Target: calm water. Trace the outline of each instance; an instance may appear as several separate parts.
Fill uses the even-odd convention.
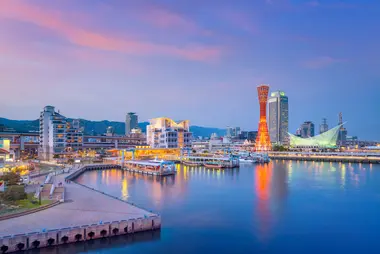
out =
[[[170,253],[285,253],[380,253],[380,165],[351,164],[276,161],[266,165],[246,165],[237,170],[214,170],[182,166],[178,166],[177,176],[161,178],[139,175],[118,170],[98,171],[90,171],[79,177],[76,181],[132,202],[162,215],[163,227],[159,235],[149,234],[141,237],[143,241],[133,239],[128,242],[115,244],[111,242],[105,243],[99,248],[85,248],[81,245],[70,251],[72,253]]]

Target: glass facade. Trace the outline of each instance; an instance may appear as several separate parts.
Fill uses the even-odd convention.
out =
[[[273,143],[282,144],[288,144],[288,127],[289,123],[288,102],[288,98],[283,91],[272,92],[268,101],[269,119],[268,127],[269,129],[270,138]]]
[[[316,136],[312,137],[304,138],[298,137],[294,135],[289,133],[290,139],[290,146],[295,148],[299,147],[308,148],[336,148],[337,146],[337,142],[339,131],[341,125],[338,125],[338,126],[329,130],[328,131]]]

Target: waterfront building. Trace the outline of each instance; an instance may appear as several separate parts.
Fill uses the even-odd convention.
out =
[[[66,142],[65,146],[67,152],[76,152],[83,149],[83,144],[84,136],[83,131],[80,126],[80,122],[79,119],[74,119],[71,121],[67,121],[66,126]]]
[[[40,125],[39,148],[39,157],[44,160],[52,160],[54,155],[63,154],[65,150],[66,140],[66,118],[59,113],[60,112],[55,112],[55,108],[52,106],[46,106],[40,115]]]
[[[258,132],[255,147],[256,151],[267,151],[271,149],[271,145],[270,138],[268,130],[266,114],[267,103],[269,90],[269,86],[265,85],[261,85],[257,87],[259,103],[260,107],[260,116]]]
[[[310,136],[306,138],[298,137],[294,135],[289,133],[290,141],[290,147],[293,148],[297,148],[318,149],[327,149],[336,148],[337,146],[337,142],[339,130],[341,126],[339,125],[323,133],[316,136]]]
[[[301,138],[307,138],[315,136],[315,126],[313,122],[309,121],[305,121],[300,127],[300,132]]]
[[[125,129],[125,135],[127,135],[131,134],[132,129],[137,129],[138,127],[138,116],[137,114],[133,112],[128,112],[126,116]]]
[[[58,112],[56,112],[54,106],[46,106],[40,114],[39,142],[39,148],[38,153],[40,158],[44,160],[52,160],[54,156],[58,156],[63,155],[68,151],[77,151],[82,148],[83,144],[83,131],[79,127],[79,121],[77,120],[70,121],[65,117]]]
[[[268,100],[268,106],[269,110],[268,117],[269,122],[268,123],[270,138],[270,140],[274,143],[283,145],[287,143],[288,137],[288,126],[289,122],[288,105],[288,97],[281,91],[271,92],[271,96]]]
[[[321,134],[329,130],[328,129],[327,119],[325,118],[322,119],[322,124],[320,125],[320,129],[319,134]]]
[[[147,144],[152,148],[180,148],[191,147],[192,134],[189,130],[189,121],[185,120],[178,123],[168,118],[163,117],[159,118],[151,119],[150,123],[147,127]]]

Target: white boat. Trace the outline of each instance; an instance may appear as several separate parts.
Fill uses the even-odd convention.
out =
[[[256,163],[257,161],[255,159],[247,158],[239,158],[239,162],[244,163]]]

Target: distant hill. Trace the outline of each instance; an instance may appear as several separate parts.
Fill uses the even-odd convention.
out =
[[[92,121],[83,119],[79,119],[82,127],[83,125],[85,134],[97,135],[104,134],[106,131],[107,127],[112,126],[116,134],[123,135],[125,132],[125,122],[107,121],[108,120],[101,121]],[[13,129],[17,132],[34,132],[39,130],[39,120],[12,120],[4,118],[0,118],[0,124],[2,124],[9,128]],[[226,131],[223,129],[208,127],[194,126],[190,126],[190,131],[193,132],[194,137],[201,136],[205,137],[209,137],[212,133],[216,133],[219,136],[224,136]],[[146,122],[142,122],[138,124],[144,133],[146,130],[146,126],[150,123]]]

